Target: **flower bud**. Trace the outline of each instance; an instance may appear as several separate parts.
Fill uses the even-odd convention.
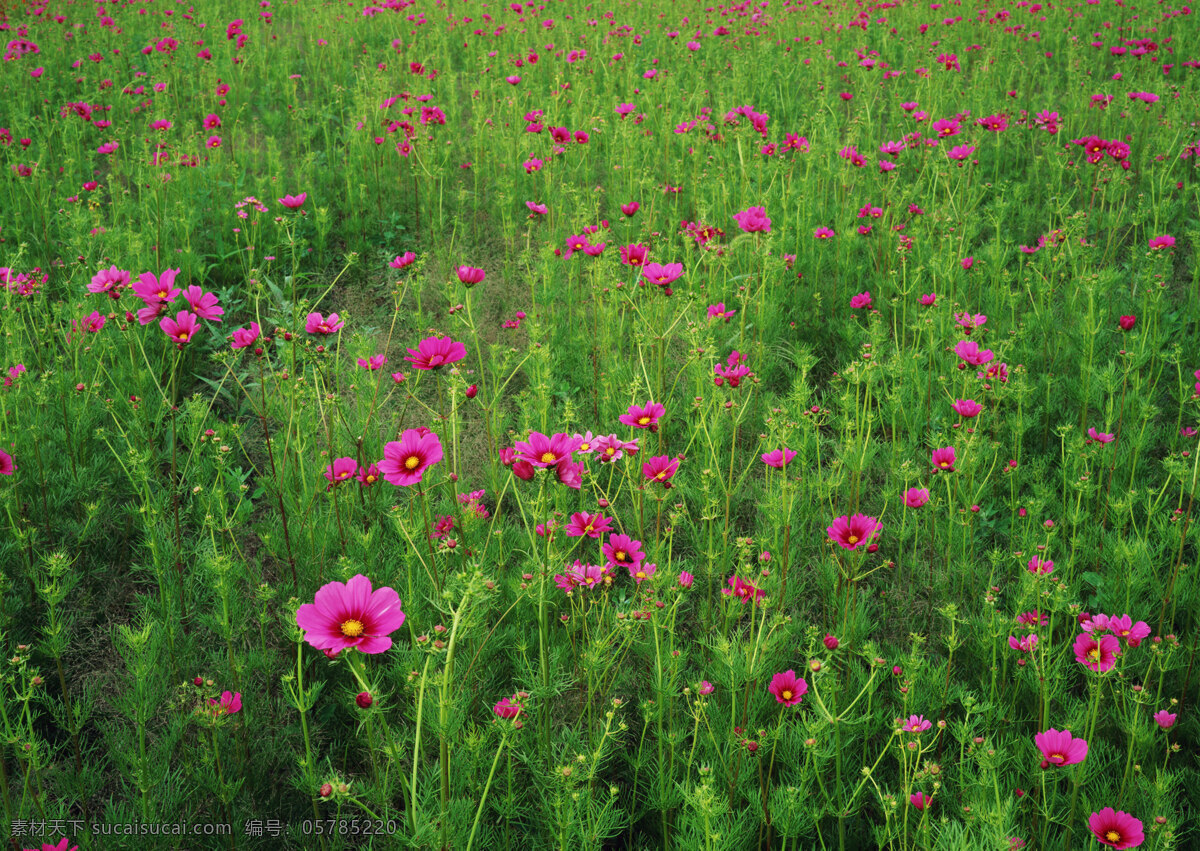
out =
[[[373,703],[373,697],[369,692],[363,691],[356,695],[355,701],[358,707],[362,709],[368,709]]]

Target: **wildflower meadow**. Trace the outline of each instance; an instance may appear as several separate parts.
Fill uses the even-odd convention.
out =
[[[760,851],[1199,848],[1200,509],[1200,12],[1176,0],[966,2],[449,0],[0,0],[0,797],[6,847],[20,849],[631,849]]]

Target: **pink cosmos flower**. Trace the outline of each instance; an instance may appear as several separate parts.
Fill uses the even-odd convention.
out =
[[[87,287],[88,291],[94,294],[105,293],[115,297],[123,287],[128,286],[130,282],[130,271],[120,270],[114,265],[106,269],[102,269],[93,276]]]
[[[659,419],[665,414],[665,408],[662,404],[651,401],[642,406],[632,405],[628,408],[627,413],[619,417],[620,422],[635,428],[649,429],[653,432],[657,431]]]
[[[973,418],[979,414],[982,410],[982,406],[973,400],[955,400],[951,407],[963,418]]]
[[[598,538],[603,534],[612,530],[611,519],[600,513],[592,514],[585,512],[578,512],[571,515],[570,523],[566,527],[566,536],[575,537],[587,536],[594,538]]]
[[[242,706],[241,694],[228,691],[224,691],[221,695],[219,701],[216,699],[209,699],[208,702],[215,715],[229,715],[234,714],[240,711]]]
[[[577,462],[573,461],[569,458],[565,458],[556,465],[554,469],[560,483],[566,485],[571,488],[577,490],[581,489],[582,483],[582,477],[585,470],[584,465],[582,461]]]
[[[325,477],[330,483],[330,487],[344,481],[351,479],[357,471],[357,463],[355,459],[351,457],[343,457],[337,459],[326,468],[325,473]]]
[[[660,286],[667,286],[679,278],[683,272],[683,267],[681,263],[670,263],[666,264],[648,263],[643,266],[642,275],[650,282]]]
[[[326,584],[316,592],[314,602],[301,605],[296,614],[296,622],[305,633],[305,640],[317,649],[338,652],[345,649],[357,649],[365,653],[382,653],[393,645],[389,634],[401,627],[405,619],[398,594],[392,588],[384,587],[373,591],[371,581],[360,573],[344,583],[335,581]]]
[[[1169,712],[1165,710],[1161,710],[1154,714],[1153,719],[1158,726],[1164,730],[1169,730],[1174,724],[1177,718],[1177,714]]]
[[[134,294],[148,304],[155,301],[169,303],[181,294],[181,290],[174,287],[175,280],[181,269],[166,269],[158,276],[148,272],[140,274],[137,282],[133,286]]]
[[[371,463],[371,464],[360,467],[355,478],[364,486],[372,486],[381,478],[382,474],[377,463]]]
[[[928,720],[922,715],[910,715],[902,728],[905,732],[918,733],[918,734],[928,730],[932,727],[932,722]]]
[[[788,670],[774,675],[768,688],[769,692],[775,696],[777,702],[785,706],[793,706],[801,702],[808,689],[808,685],[804,679],[796,677],[794,670]]]
[[[1028,571],[1035,575],[1048,575],[1054,571],[1054,562],[1051,560],[1045,560],[1037,556],[1033,556],[1029,561],[1027,567]]]
[[[577,443],[576,451],[582,455],[594,452],[596,448],[596,442],[590,430],[583,434],[576,433],[573,438]]]
[[[1101,844],[1117,849],[1126,849],[1136,847],[1142,844],[1145,838],[1141,821],[1122,811],[1115,811],[1109,806],[1097,812],[1092,813],[1088,822],[1090,830]]]
[[[12,456],[6,452],[0,449],[0,475],[13,475],[16,469]]]
[[[950,446],[933,450],[931,457],[932,464],[935,471],[954,472],[956,458],[954,446]]]
[[[964,333],[969,334],[975,329],[981,327],[986,324],[987,320],[986,315],[980,314],[972,314],[964,312],[955,312],[954,318],[958,325],[964,329]]]
[[[757,600],[765,597],[765,591],[759,588],[735,575],[730,577],[728,581],[729,588],[722,588],[720,593],[740,599],[743,605],[747,603],[752,599]]]
[[[298,195],[286,195],[277,200],[280,204],[290,209],[297,209],[303,206],[307,197],[307,193],[303,192]]]
[[[922,811],[928,807],[932,801],[932,797],[927,795],[923,792],[917,792],[910,795],[910,802],[918,811]]]
[[[1149,244],[1149,248],[1152,249],[1169,248],[1174,246],[1176,241],[1174,237],[1170,235],[1163,235],[1150,239]]]
[[[1125,642],[1131,647],[1137,647],[1150,633],[1150,627],[1143,621],[1133,622],[1128,613],[1120,616],[1109,617],[1108,627],[1113,634]]]
[[[714,364],[714,372],[716,376],[714,382],[716,386],[722,386],[726,381],[731,388],[737,388],[743,378],[749,377],[753,374],[749,368],[743,364],[746,356],[735,350],[728,356],[726,365]]]
[[[629,445],[614,434],[596,438],[594,445],[594,451],[601,463],[610,463],[621,459],[627,451],[626,447]],[[628,450],[628,454],[634,454],[637,450],[637,444],[636,440],[632,442],[632,449]]]
[[[736,313],[736,310],[726,310],[724,302],[721,302],[716,304],[708,306],[707,316],[709,320],[719,318],[724,320],[727,324]]]
[[[405,358],[414,368],[424,370],[435,370],[441,367],[466,358],[466,349],[463,343],[454,341],[449,337],[440,338],[430,337],[422,340],[419,344],[417,349],[407,349],[409,354]]]
[[[623,265],[642,267],[646,264],[649,250],[647,246],[639,244],[629,244],[620,247],[620,260]]]
[[[441,461],[443,457],[443,449],[437,435],[424,429],[408,429],[403,434],[400,441],[391,441],[384,446],[384,459],[377,463],[386,481],[396,486],[409,486],[419,483],[425,470],[429,467]]]
[[[379,370],[383,365],[387,363],[387,357],[383,354],[372,355],[369,359],[358,358],[357,363],[359,367],[373,371]]]
[[[904,504],[909,507],[914,508],[918,508],[924,505],[928,502],[930,494],[928,489],[915,487],[907,489],[904,495]]]
[[[160,326],[170,339],[181,345],[186,344],[194,337],[198,327],[197,316],[187,311],[179,311],[174,320],[167,316],[161,320]]]
[[[508,697],[503,698],[494,705],[493,712],[500,718],[507,720],[516,719],[523,711],[525,707],[524,702],[530,697],[527,692],[520,691]]]
[[[67,837],[63,837],[59,842],[52,845],[48,842],[42,844],[41,851],[80,851],[78,846],[71,846],[68,850],[68,845],[69,841]],[[35,76],[39,76],[42,69],[38,68],[35,72],[31,72]],[[26,851],[39,851],[36,849],[26,849]]]
[[[1078,635],[1073,645],[1075,659],[1090,670],[1103,673],[1113,668],[1115,664],[1115,656],[1121,652],[1119,639],[1115,636],[1106,634],[1097,639],[1091,634],[1085,632]]]
[[[651,483],[656,482],[662,484],[664,488],[670,488],[672,484],[671,480],[677,471],[679,464],[679,459],[668,456],[657,456],[651,458],[643,464],[643,474]]]
[[[693,586],[694,579],[693,575],[686,571],[681,571],[678,580],[680,586],[685,589],[689,589]]]
[[[1092,441],[1104,444],[1112,442],[1115,438],[1114,434],[1097,432],[1097,431],[1094,427],[1090,427],[1087,432],[1088,438]]]
[[[1132,315],[1121,315],[1118,322],[1120,328],[1124,331],[1132,330],[1136,323],[1136,316]]]
[[[790,464],[797,452],[784,447],[780,449],[776,449],[761,455],[761,460],[768,466],[780,469],[785,468],[785,465]]]
[[[627,204],[620,204],[620,210],[625,216],[630,217],[637,213],[640,208],[640,202],[634,201]]]
[[[827,227],[822,226],[815,229],[813,234],[814,238],[823,240],[832,238],[835,236],[835,232],[831,229]]]
[[[924,306],[930,307],[935,306],[937,299],[937,293],[931,293],[929,294],[924,294],[920,296],[920,303]]]
[[[459,281],[466,285],[473,286],[485,280],[486,274],[482,269],[465,265],[459,265],[456,270]]]
[[[333,313],[327,318],[316,312],[307,315],[306,320],[306,331],[311,334],[315,334],[328,335],[336,333],[343,329],[344,325],[337,313]]]
[[[239,328],[234,330],[232,334],[233,341],[230,347],[235,350],[245,348],[254,344],[259,338],[261,331],[260,326],[255,322],[251,322],[249,328]]]
[[[518,459],[527,461],[536,467],[546,468],[556,466],[561,462],[570,459],[578,444],[575,439],[561,432],[550,436],[535,431],[530,433],[528,441],[517,441],[514,446]]]
[[[404,268],[415,262],[417,256],[412,252],[405,252],[404,254],[395,256],[388,264],[390,268],[399,269]]]
[[[548,208],[545,204],[540,204],[530,201],[526,201],[526,205],[532,215],[546,215],[548,212]]]
[[[956,344],[955,352],[958,357],[967,363],[977,366],[985,365],[993,359],[993,351],[986,349],[980,350],[978,343],[968,340],[964,340]]]
[[[850,303],[851,309],[871,309],[872,305],[872,297],[869,291],[852,296]]]
[[[602,549],[609,565],[614,567],[619,566],[629,567],[634,565],[638,565],[645,560],[645,556],[641,549],[642,543],[622,534],[609,535],[607,542],[603,544]]]
[[[185,299],[191,308],[200,318],[217,322],[222,322],[220,318],[224,313],[224,309],[218,306],[218,297],[212,293],[205,293],[198,285],[190,285],[183,293]]]
[[[771,220],[767,217],[763,206],[755,206],[735,214],[734,217],[742,231],[749,233],[762,232],[769,233],[771,228]]]
[[[652,578],[656,571],[656,564],[644,563],[628,566],[628,570],[631,578],[639,585],[644,581]]]
[[[1039,640],[1037,634],[1030,634],[1020,639],[1014,636],[1010,636],[1008,640],[1009,646],[1014,650],[1024,653],[1030,653],[1035,649]]]
[[[827,528],[827,533],[832,540],[840,546],[846,549],[853,550],[868,544],[882,528],[882,523],[875,518],[860,514],[856,514],[851,517],[847,516],[842,516],[836,519],[831,526]]]
[[[1088,752],[1088,744],[1084,739],[1075,737],[1068,730],[1060,731],[1052,728],[1047,731],[1035,734],[1034,741],[1043,756],[1041,768],[1045,769],[1050,766],[1065,766],[1079,763],[1084,760]]]

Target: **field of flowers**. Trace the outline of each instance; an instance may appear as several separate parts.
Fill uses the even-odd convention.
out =
[[[1200,548],[1200,22],[1176,0],[998,4],[750,0],[742,3],[409,0],[363,3],[8,0],[0,4],[0,708],[2,832],[12,849],[894,849],[1198,848]]]

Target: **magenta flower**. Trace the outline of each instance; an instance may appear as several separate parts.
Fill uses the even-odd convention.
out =
[[[852,296],[850,303],[851,309],[871,309],[872,305],[872,297],[869,291]]]
[[[464,343],[454,341],[449,337],[440,338],[434,337],[428,337],[420,342],[417,349],[406,349],[410,353],[404,359],[411,363],[414,368],[424,370],[436,370],[445,365],[459,361],[467,357]]]
[[[629,565],[628,570],[631,577],[638,585],[647,580],[653,577],[656,571],[656,564],[643,562],[638,564]]]
[[[378,481],[382,474],[377,463],[371,463],[371,464],[360,467],[355,478],[364,486],[372,486]]]
[[[918,811],[922,811],[928,807],[932,801],[932,797],[922,792],[918,792],[910,795],[910,802]]]
[[[357,471],[357,463],[355,459],[351,457],[343,457],[337,459],[326,468],[325,473],[325,477],[330,483],[330,487],[344,481],[351,479]]]
[[[643,474],[648,481],[661,483],[665,489],[672,486],[671,480],[677,471],[679,464],[679,459],[668,456],[657,456],[651,458],[643,464]]]
[[[638,565],[644,560],[645,556],[641,549],[642,543],[622,534],[609,535],[608,541],[602,545],[602,550],[610,566],[620,566],[628,567]]]
[[[725,303],[721,302],[716,304],[708,306],[707,315],[708,319],[723,319],[727,323],[736,314],[736,310],[726,310]]]
[[[382,653],[393,645],[389,634],[402,626],[405,618],[398,595],[392,588],[384,587],[373,591],[371,581],[360,573],[344,583],[334,581],[326,584],[317,591],[313,603],[302,604],[296,612],[296,622],[305,633],[305,640],[317,649],[336,652],[356,648],[365,653]]]
[[[1174,246],[1176,241],[1174,237],[1170,235],[1161,235],[1153,238],[1149,240],[1149,248],[1152,249],[1169,248]]]
[[[906,506],[913,508],[918,508],[924,505],[928,502],[930,494],[928,489],[914,487],[906,490],[903,499]]]
[[[1084,739],[1073,737],[1069,731],[1060,731],[1052,728],[1047,731],[1035,734],[1034,741],[1043,757],[1040,767],[1044,769],[1050,766],[1065,766],[1079,763],[1084,760],[1088,752],[1088,744]]]
[[[867,544],[882,528],[882,524],[875,517],[871,517],[861,514],[851,516],[842,516],[837,518],[827,530],[829,537],[841,547],[852,550]]]
[[[420,483],[424,471],[429,467],[441,461],[443,457],[443,449],[437,435],[424,429],[408,429],[403,434],[400,441],[391,441],[384,446],[384,459],[378,462],[379,469],[384,475],[385,480],[396,486],[409,486]]]
[[[974,330],[986,324],[987,320],[986,315],[980,314],[971,314],[967,312],[954,312],[954,318],[958,325],[963,328],[964,332],[968,335]]]
[[[1045,560],[1035,555],[1029,561],[1027,565],[1028,571],[1035,575],[1048,575],[1054,571],[1054,562],[1051,560]]]
[[[1084,665],[1090,670],[1103,673],[1113,668],[1115,664],[1115,656],[1120,654],[1120,641],[1116,636],[1105,634],[1098,639],[1091,634],[1085,632],[1078,635],[1073,646],[1076,661]]]
[[[16,469],[12,456],[6,452],[0,449],[0,475],[13,475]]]
[[[973,418],[979,414],[982,410],[982,406],[973,400],[955,400],[951,407],[963,418]]]
[[[158,277],[149,272],[140,274],[137,282],[133,286],[133,293],[149,305],[152,302],[172,302],[182,291],[174,286],[175,280],[181,269],[165,269]]]
[[[777,702],[785,706],[793,706],[801,702],[808,689],[807,683],[804,679],[796,677],[794,670],[788,670],[774,675],[768,688],[769,692],[775,696]]]
[[[793,460],[797,453],[785,447],[780,449],[776,449],[761,455],[761,459],[767,466],[782,469]]]
[[[548,436],[536,431],[530,433],[528,441],[517,441],[514,446],[518,459],[527,461],[535,466],[544,468],[557,466],[561,462],[570,459],[578,444],[576,440],[563,433]]]
[[[181,345],[185,344],[193,338],[198,328],[198,324],[196,315],[187,311],[179,311],[174,320],[167,316],[161,320],[160,326],[170,339]]]
[[[769,233],[771,228],[771,220],[767,217],[763,206],[755,206],[735,214],[734,217],[742,231],[749,233],[758,232]]]
[[[357,364],[359,367],[373,371],[379,370],[383,365],[387,363],[387,357],[383,354],[372,355],[369,359],[357,358]]]
[[[975,366],[983,366],[990,362],[994,357],[994,353],[988,349],[981,350],[975,341],[965,340],[956,344],[955,351],[956,355],[965,362]]]
[[[694,580],[694,576],[690,573],[686,571],[681,571],[678,578],[679,585],[685,589],[689,589],[692,587]]]
[[[722,594],[739,598],[744,605],[752,599],[762,599],[765,595],[765,591],[757,588],[753,584],[744,581],[736,575],[729,578],[728,583],[730,587],[721,589]]]
[[[1108,628],[1113,634],[1125,642],[1131,647],[1137,647],[1150,633],[1150,628],[1144,621],[1132,622],[1132,618],[1127,614],[1120,616],[1109,617]]]
[[[468,286],[473,286],[481,282],[485,279],[486,275],[485,271],[479,268],[461,265],[457,267],[456,272],[460,282]]]
[[[230,347],[235,350],[245,348],[254,344],[259,338],[261,331],[260,327],[257,322],[252,322],[248,328],[239,328],[234,330],[232,335],[233,341]]]
[[[814,238],[824,240],[833,238],[836,232],[826,226],[822,226],[815,229],[813,234]]]
[[[665,407],[661,404],[652,401],[643,406],[632,405],[628,408],[627,413],[619,417],[620,422],[635,428],[642,428],[649,429],[653,432],[657,430],[659,420],[665,413]]]
[[[315,334],[328,335],[336,333],[343,329],[344,325],[337,313],[332,313],[327,318],[316,312],[307,315],[306,320],[306,331],[311,334]]]
[[[636,214],[640,208],[640,202],[635,201],[625,204],[621,204],[620,209],[624,216],[630,217]]]
[[[572,460],[568,457],[559,462],[554,468],[557,476],[560,483],[576,490],[580,490],[582,485],[582,477],[585,469],[582,461],[577,462]]]
[[[919,299],[921,304],[924,306],[929,307],[936,305],[937,297],[937,293],[930,293],[928,294],[922,294]]]
[[[1153,719],[1160,728],[1164,730],[1169,730],[1174,724],[1177,718],[1177,714],[1168,712],[1165,710],[1161,710],[1154,714]]]
[[[277,200],[280,204],[290,209],[297,209],[303,206],[307,197],[307,193],[303,192],[298,195],[286,195]]]
[[[507,720],[515,719],[524,711],[524,702],[529,696],[528,692],[519,691],[511,696],[503,698],[493,706],[493,712],[500,718]]]
[[[648,263],[643,266],[642,276],[652,283],[661,286],[667,286],[679,278],[683,272],[683,266],[679,263],[660,264],[656,263]]]
[[[935,471],[954,472],[956,457],[954,448],[950,446],[933,450],[931,457],[931,462]]]
[[[1143,822],[1122,811],[1115,811],[1109,806],[1097,812],[1092,813],[1088,822],[1090,830],[1101,844],[1117,849],[1126,849],[1140,846],[1144,841]]]
[[[1094,427],[1090,427],[1087,432],[1089,442],[1097,442],[1103,444],[1111,443],[1115,438],[1114,434],[1098,432]]]
[[[640,244],[629,244],[620,247],[620,259],[622,264],[637,267],[644,267],[648,258],[648,247]]]
[[[405,268],[415,262],[416,258],[416,254],[410,251],[403,254],[395,256],[388,264],[390,268],[399,269]]]
[[[548,213],[548,209],[547,205],[537,203],[530,201],[526,201],[526,207],[530,210],[531,216],[538,215],[545,215]]]
[[[570,521],[565,530],[567,536],[574,537],[588,536],[594,538],[598,538],[604,533],[612,531],[611,519],[599,513],[591,514],[584,512],[578,512],[571,515]]]
[[[228,691],[224,691],[221,695],[219,701],[216,699],[209,699],[208,702],[213,711],[214,715],[229,715],[234,714],[240,711],[242,706],[241,694]]]
[[[200,318],[217,322],[221,322],[220,316],[224,315],[224,309],[218,306],[218,297],[212,293],[205,293],[198,285],[190,285],[183,293],[185,299],[193,311]]]
[[[130,284],[130,271],[116,269],[115,265],[106,269],[102,269],[92,277],[90,282],[87,286],[88,291],[94,294],[107,293],[113,297],[119,295],[121,289]]]
[[[905,732],[918,733],[918,734],[928,730],[932,727],[932,723],[921,715],[910,715],[902,728]]]
[[[1008,642],[1011,649],[1016,650],[1022,653],[1031,653],[1036,647],[1039,639],[1036,634],[1032,633],[1019,640],[1014,636],[1009,637]]]

